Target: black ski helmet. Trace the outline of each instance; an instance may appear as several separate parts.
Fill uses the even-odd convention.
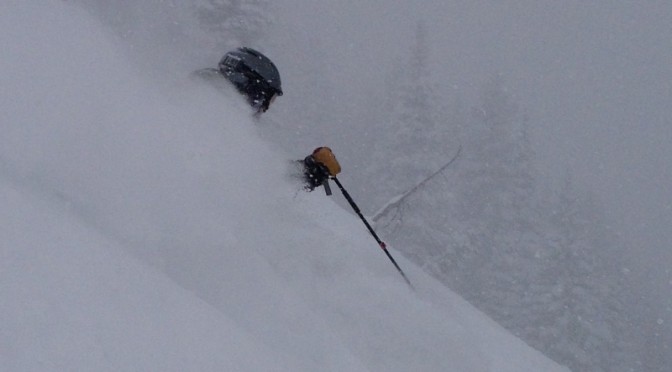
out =
[[[271,60],[261,53],[251,48],[245,47],[241,47],[233,51],[226,53],[220,61],[218,66],[221,72],[237,89],[242,94],[246,96],[249,104],[259,112],[265,112],[275,97],[283,94],[281,87],[280,75],[276,67]]]

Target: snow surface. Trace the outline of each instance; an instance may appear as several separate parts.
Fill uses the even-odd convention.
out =
[[[357,218],[321,192],[303,193],[288,174],[290,156],[259,136],[264,127],[250,117],[248,109],[237,100],[225,100],[212,88],[185,79],[166,88],[142,76],[124,54],[118,40],[86,12],[64,1],[33,2],[9,0],[0,4],[0,206],[0,371],[556,371],[565,370],[523,343],[391,250],[417,289],[410,290]]]

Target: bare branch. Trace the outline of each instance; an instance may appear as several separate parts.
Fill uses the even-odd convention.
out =
[[[374,223],[378,221],[382,217],[386,215],[391,210],[398,207],[406,198],[415,192],[444,170],[450,166],[459,156],[462,149],[461,143],[455,155],[445,164],[432,174],[407,191],[394,197],[384,206],[377,212],[371,218]]]

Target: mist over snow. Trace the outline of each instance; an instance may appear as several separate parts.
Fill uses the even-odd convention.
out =
[[[82,9],[63,1],[30,2],[9,0],[0,4],[0,126],[0,237],[0,370],[7,371],[443,371],[559,371],[564,370],[510,334],[392,250],[417,290],[410,290],[355,217],[321,192],[304,193],[290,174],[290,155],[262,136],[270,121],[255,122],[241,100],[226,98],[207,86],[174,76],[164,85],[141,73],[142,69],[127,55],[128,45]],[[174,55],[178,62],[186,57],[178,51],[147,51]]]

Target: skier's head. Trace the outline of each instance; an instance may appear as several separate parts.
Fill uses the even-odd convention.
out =
[[[241,94],[245,95],[249,103],[258,113],[265,112],[276,97],[283,94],[281,87],[280,75],[275,65],[265,56],[252,48],[242,47],[228,53],[219,61],[219,69],[224,75],[237,89]]]

